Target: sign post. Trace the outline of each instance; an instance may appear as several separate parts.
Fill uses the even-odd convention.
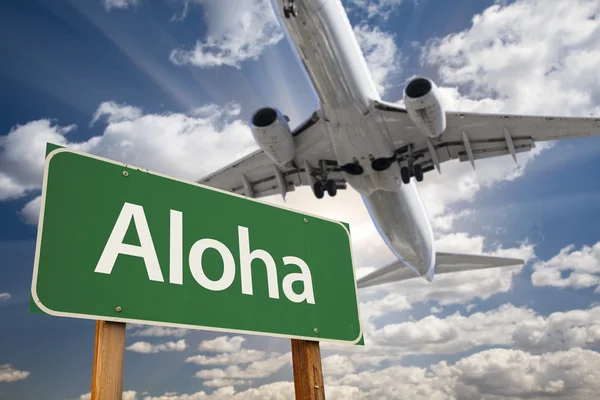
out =
[[[123,386],[123,374],[126,328],[126,323],[103,321],[96,321],[96,327],[93,370],[92,373],[91,400],[117,400],[122,398]]]
[[[317,400],[325,400],[325,395],[319,342],[293,339],[291,340],[293,367],[295,395],[296,399]]]
[[[258,201],[194,183],[186,182],[142,169],[65,148],[50,149],[46,159],[31,295],[31,311],[57,316],[98,320],[92,396],[103,390],[122,390],[122,378],[125,322],[280,337],[292,339],[296,388],[304,393],[311,387],[323,396],[319,341],[363,345],[349,232],[345,224]]]

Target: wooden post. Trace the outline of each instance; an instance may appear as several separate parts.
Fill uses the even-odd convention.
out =
[[[324,400],[325,398],[322,367],[319,342],[313,341],[291,339],[294,380],[295,394],[297,400]]]
[[[125,323],[102,321],[96,321],[96,327],[94,357],[94,362],[92,374],[91,400],[121,400],[123,389],[123,375],[126,327]]]

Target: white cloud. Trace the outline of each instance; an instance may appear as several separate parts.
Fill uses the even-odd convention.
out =
[[[171,395],[166,395],[155,397],[146,397],[142,400],[224,400],[228,399],[239,400],[294,400],[294,388],[292,382],[274,382],[255,388],[251,388],[241,392],[236,392],[234,388],[230,386],[221,388],[208,395],[203,391],[191,394]]]
[[[2,292],[4,293],[0,293],[0,301],[6,301],[10,299],[12,297],[10,293],[6,292]]]
[[[180,352],[185,350],[188,346],[183,338],[176,342],[168,342],[156,345],[154,345],[148,342],[137,342],[127,347],[126,349],[134,352],[148,354],[152,353],[165,352]]]
[[[180,337],[184,336],[188,333],[188,329],[178,328],[171,328],[159,326],[149,326],[147,327],[133,332],[132,336],[160,337]]]
[[[463,304],[470,302],[473,298],[487,299],[495,294],[509,291],[512,287],[514,279],[522,270],[522,266],[494,268],[485,270],[471,271],[439,275],[435,276],[433,284],[421,279],[416,279],[365,289],[365,293],[379,291],[386,293],[403,293],[407,300],[411,304],[433,300],[437,301],[440,305]],[[506,248],[498,247],[490,251],[484,251],[484,239],[479,236],[469,236],[465,234],[459,233],[446,236],[437,241],[438,245],[438,251],[446,251],[461,252],[473,254],[486,254],[495,256],[524,259],[526,263],[532,260],[535,256],[533,245],[525,243],[515,248]]]
[[[266,353],[262,351],[251,349],[241,349],[234,352],[226,353],[222,353],[215,356],[211,356],[199,355],[186,358],[186,362],[194,363],[198,365],[227,365],[248,363],[264,359]]]
[[[138,400],[138,397],[136,391],[124,391],[122,394],[122,400]],[[91,393],[87,393],[80,396],[79,396],[77,400],[91,400]]]
[[[443,310],[444,309],[436,306],[432,306],[431,308],[430,306],[430,313],[433,314],[438,314],[442,312]]]
[[[397,399],[400,392],[403,398],[416,399],[501,399],[516,398],[588,399],[595,398],[600,391],[600,354],[593,351],[575,348],[567,351],[552,352],[538,355],[519,350],[493,349],[480,352],[461,359],[452,365],[444,361],[421,368],[397,365],[375,370],[371,369],[338,377],[326,375],[325,390],[327,398],[360,399]],[[210,394],[203,392],[179,395],[170,393],[158,397],[147,396],[143,400],[211,400],[215,399],[254,400],[275,400],[294,399],[293,382],[275,382],[238,392],[230,386],[220,388]]]
[[[103,101],[94,114],[91,124],[92,125],[105,116],[108,122],[109,123],[114,123],[139,119],[142,115],[141,109],[124,104],[119,104],[112,101],[104,102]]]
[[[241,68],[241,63],[246,60],[256,60],[265,49],[278,43],[284,37],[269,0],[230,0],[226,2],[205,0],[196,0],[193,2],[202,5],[208,34],[203,41],[198,40],[192,50],[177,49],[172,52],[170,58],[172,62],[178,65],[191,64],[203,68],[227,65],[232,67]]]
[[[240,336],[231,337],[227,336],[223,336],[210,340],[205,340],[201,342],[198,348],[199,351],[222,353],[236,352],[240,350],[245,339]]]
[[[49,120],[39,120],[30,122],[24,125],[17,125],[10,130],[8,134],[0,137],[0,201],[21,197],[30,191],[39,189],[41,185],[41,178],[44,166],[44,155],[47,142],[63,145],[67,143],[66,135],[74,130],[76,126],[56,126]]]
[[[9,364],[2,364],[0,367],[0,382],[13,382],[26,379],[30,376],[30,372],[26,371],[22,371],[15,369]]]
[[[236,118],[239,114],[239,106],[232,104],[221,107],[208,105],[199,110],[195,110],[189,115],[179,113],[141,114],[133,107],[107,102],[99,106],[95,119],[105,117],[107,125],[102,135],[91,138],[84,142],[69,141],[67,135],[75,126],[59,126],[48,120],[32,121],[24,125],[17,125],[5,136],[0,137],[0,201],[19,197],[41,189],[46,141],[60,145],[94,154],[184,179],[195,180],[251,151],[257,147],[246,123]],[[34,198],[21,211],[22,216],[27,222],[36,223],[39,212],[40,199]]]
[[[351,11],[358,12],[364,14],[369,18],[380,17],[386,21],[397,8],[401,4],[403,0],[350,0],[348,4]]]
[[[326,358],[329,375],[339,376],[377,366],[386,361],[392,365],[407,355],[436,354],[456,354],[484,347],[496,347],[501,346],[521,349],[533,353],[541,353],[547,351],[567,350],[573,348],[594,348],[600,345],[600,306],[584,310],[573,310],[566,312],[556,312],[548,316],[543,316],[528,308],[505,304],[496,309],[485,312],[478,312],[468,315],[457,312],[444,318],[430,315],[419,320],[410,320],[398,323],[390,323],[390,317],[384,315],[380,327],[369,321],[363,321],[367,347],[342,346],[329,343],[322,343],[323,350],[338,352]]]
[[[442,164],[442,175],[435,172],[430,173],[419,186],[419,190],[428,213],[432,221],[432,225],[437,232],[445,232],[452,229],[454,221],[469,214],[468,209],[455,214],[448,212],[449,205],[461,201],[471,201],[475,200],[477,193],[483,189],[492,187],[504,181],[512,181],[523,175],[527,166],[538,156],[551,147],[552,143],[540,143],[530,152],[517,154],[517,165],[510,156],[505,156],[477,161],[475,172],[469,163],[455,160]]]
[[[390,292],[384,296],[375,300],[370,300],[360,303],[360,314],[363,321],[375,319],[389,312],[396,312],[409,310],[412,306],[407,297],[406,294],[401,294],[397,292]]]
[[[600,282],[600,241],[592,246],[584,246],[579,250],[575,250],[575,246],[571,245],[564,248],[555,256],[549,260],[537,262],[533,267],[532,282],[535,286],[550,286],[562,288],[567,288],[580,289],[592,287],[596,287],[597,293]],[[565,272],[566,276],[562,277]]]
[[[348,356],[335,354],[322,359],[323,371],[324,376],[341,376],[349,374],[354,373],[356,369],[354,365]]]
[[[272,353],[268,358],[250,363],[247,367],[241,368],[236,365],[232,365],[224,369],[205,369],[198,372],[194,375],[198,378],[207,380],[222,379],[253,379],[264,378],[272,375],[287,365],[291,365],[291,353],[287,353],[282,355],[277,353]]]
[[[29,224],[34,225],[38,224],[41,205],[41,196],[36,196],[35,198],[27,203],[19,213],[25,223]]]
[[[401,71],[401,65],[400,54],[394,40],[394,34],[383,32],[378,28],[367,25],[354,26],[354,33],[365,58],[374,82],[379,93],[383,95],[392,82],[391,81],[394,76]]]
[[[136,6],[139,4],[139,0],[104,0],[104,4],[106,11],[110,11],[112,8],[123,9],[127,9],[127,8]]]
[[[416,399],[459,399],[541,398],[550,397],[554,399],[585,399],[594,398],[600,391],[600,353],[576,348],[566,351],[534,355],[518,350],[494,349],[481,352],[462,359],[450,366],[444,361],[425,368],[398,366],[394,366],[377,371],[371,370],[345,376],[339,379],[329,379],[325,387],[345,386],[347,390],[354,387],[355,399],[375,398],[380,399],[395,399],[401,392],[405,398]]]
[[[252,381],[245,380],[223,379],[211,379],[213,380],[208,380],[203,383],[205,385],[211,387],[228,387],[246,385],[251,384]]]
[[[457,85],[468,90],[469,96],[474,99],[485,99],[494,108],[508,112],[567,115],[585,115],[593,112],[597,114],[600,95],[600,79],[594,68],[600,60],[600,4],[595,0],[556,0],[550,8],[545,0],[523,0],[506,4],[495,4],[473,18],[471,27],[461,32],[430,41],[424,50],[423,57],[424,61],[439,68],[439,73],[445,84]]]
[[[430,40],[422,48],[422,62],[436,68],[441,79],[440,91],[443,105],[449,110],[527,114],[579,115],[600,114],[600,79],[593,69],[595,60],[600,58],[600,7],[595,0],[557,0],[552,8],[542,0],[524,0],[516,2],[495,4],[473,18],[471,27],[455,34]],[[462,200],[472,201],[480,189],[492,186],[502,181],[513,180],[523,174],[526,166],[543,151],[551,147],[553,143],[539,143],[534,151],[517,155],[519,166],[515,166],[510,156],[478,161],[474,173],[469,164],[452,161],[442,165],[442,176],[432,172],[419,187],[434,227],[442,232],[450,230],[456,215],[448,212],[448,204]]]

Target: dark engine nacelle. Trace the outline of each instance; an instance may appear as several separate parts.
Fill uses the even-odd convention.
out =
[[[295,156],[295,146],[291,131],[285,116],[276,109],[268,107],[258,109],[251,118],[251,130],[254,137],[259,146],[272,161],[282,167],[289,167]]]
[[[440,101],[437,87],[434,82],[427,78],[421,77],[411,79],[404,92],[404,98],[405,106],[410,117],[424,135],[433,138],[437,137],[443,133],[446,127],[446,117]]]

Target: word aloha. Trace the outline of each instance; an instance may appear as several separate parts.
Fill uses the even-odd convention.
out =
[[[164,280],[144,210],[142,206],[125,202],[95,269],[95,273],[111,274],[119,254],[143,258],[149,280],[160,282]],[[229,248],[221,242],[210,238],[204,238],[195,242],[190,249],[188,257],[190,271],[195,281],[203,287],[212,291],[222,291],[231,287],[236,275],[236,267],[233,255]],[[280,299],[279,285],[276,262],[266,250],[257,249],[250,251],[248,227],[238,226],[239,253],[242,294],[253,295],[252,269],[251,264],[253,260],[260,259],[265,264],[267,272],[268,294],[270,298]],[[305,301],[310,304],[315,304],[311,273],[309,267],[302,259],[292,256],[286,256],[282,258],[284,265],[295,265],[300,268],[300,273],[289,273],[283,278],[282,287],[283,291],[288,300],[297,303]],[[183,285],[183,212],[170,209],[170,235],[169,284]],[[223,261],[223,275],[217,280],[210,280],[204,272],[202,261],[203,254],[208,249],[214,249],[219,253]],[[122,243],[132,219],[140,241],[140,246]],[[291,287],[295,281],[303,281],[303,293],[295,293]]]

